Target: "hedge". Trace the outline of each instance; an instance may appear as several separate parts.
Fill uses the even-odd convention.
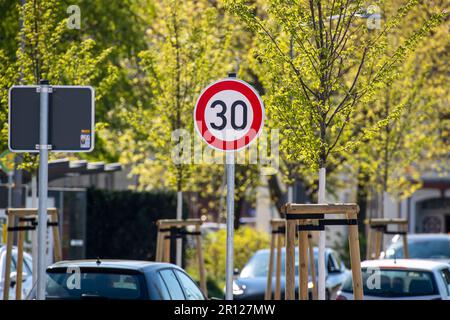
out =
[[[153,260],[155,256],[157,231],[156,226],[156,220],[175,218],[176,214],[176,193],[157,192],[111,191],[94,189],[87,190],[86,249],[86,258],[123,259]]]

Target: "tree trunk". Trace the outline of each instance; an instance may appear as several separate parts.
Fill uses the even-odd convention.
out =
[[[318,300],[326,300],[325,287],[325,280],[326,276],[325,271],[326,266],[325,265],[325,254],[326,236],[325,231],[319,231],[318,260]],[[319,171],[319,184],[318,203],[325,203],[326,193],[325,195],[326,185],[326,168],[321,167]]]
[[[358,175],[357,186],[357,190],[356,201],[359,206],[360,210],[359,215],[359,232],[365,236],[367,235],[365,226],[364,221],[368,215],[367,211],[368,197],[367,181],[368,177],[367,173],[360,170]]]
[[[284,218],[284,214],[280,209],[286,202],[286,197],[282,190],[276,175],[270,175],[268,178],[268,185],[271,199],[279,213],[281,218]]]

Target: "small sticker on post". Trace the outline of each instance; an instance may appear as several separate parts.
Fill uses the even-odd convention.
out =
[[[83,148],[89,149],[91,146],[91,138],[90,134],[81,134],[80,137],[80,147]]]

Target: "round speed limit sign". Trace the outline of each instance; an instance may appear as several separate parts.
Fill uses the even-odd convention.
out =
[[[261,98],[254,88],[247,83],[243,81],[232,78],[226,78],[210,84],[201,94],[196,104],[194,111],[194,120],[196,129],[198,133],[208,145],[215,149],[222,151],[236,151],[244,148],[254,141],[262,129],[264,121],[264,107]]]

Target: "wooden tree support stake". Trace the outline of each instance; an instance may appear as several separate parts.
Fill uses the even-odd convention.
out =
[[[199,267],[200,287],[204,294],[207,296],[206,273],[202,246],[201,227],[203,220],[199,219],[186,219],[182,220],[172,219],[161,219],[156,222],[158,230],[157,237],[156,256],[154,261],[163,262],[170,262],[170,258],[171,246],[175,239],[184,235],[191,235],[195,237],[197,258]],[[185,231],[186,227],[194,227],[194,232]]]
[[[13,243],[13,232],[18,232],[17,258],[16,265],[16,300],[21,300],[22,287],[23,255],[25,235],[25,232],[30,231],[35,231],[36,229],[38,218],[38,210],[33,208],[8,208],[6,211],[8,218],[6,256],[3,295],[3,300],[9,300],[9,290],[11,282],[11,270]],[[58,225],[59,223],[57,209],[55,208],[50,208],[47,210],[49,218],[47,224],[52,228],[53,236],[53,250],[55,262],[62,260],[61,242]],[[18,220],[18,225],[14,224],[16,220]]]
[[[369,226],[369,230],[366,259],[377,259],[380,257],[383,245],[383,236],[387,234],[397,234],[401,235],[403,239],[404,257],[405,259],[409,258],[408,242],[407,238],[408,228],[408,219],[394,219],[375,218],[371,219],[365,219],[365,224]],[[388,227],[393,225],[397,227],[397,231],[389,230],[388,231]]]
[[[308,299],[308,253],[311,259],[313,259],[314,253],[308,252],[309,234],[313,231],[319,231],[324,230],[325,226],[340,225],[348,225],[348,239],[349,243],[354,296],[355,300],[363,300],[363,292],[360,253],[357,216],[359,211],[358,205],[345,203],[339,204],[297,204],[287,203],[282,209],[286,216],[286,275],[285,298],[289,300],[295,300],[295,235],[298,231],[299,241],[299,272],[299,298],[302,300]],[[330,214],[336,214],[345,215],[345,219],[329,219],[325,217]],[[311,267],[312,277],[315,277],[315,268]]]
[[[283,246],[286,221],[283,219],[273,219],[270,221],[271,229],[271,241],[269,257],[269,268],[267,276],[267,280],[265,294],[265,300],[272,300],[272,286],[274,270],[275,270],[275,281],[274,300],[281,300],[281,276],[282,254],[282,248]],[[274,266],[274,257],[275,259],[275,269]]]

